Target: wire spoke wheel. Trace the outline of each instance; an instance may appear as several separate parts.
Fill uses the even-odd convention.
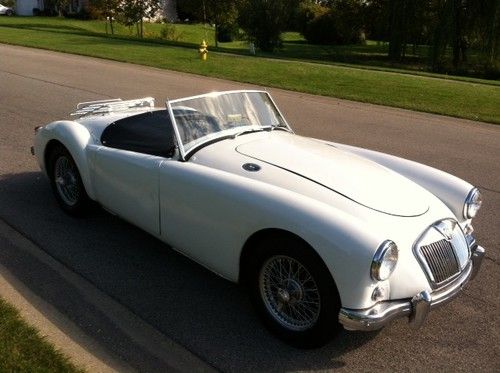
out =
[[[59,195],[64,202],[69,206],[74,206],[79,200],[81,193],[80,186],[78,180],[78,171],[75,164],[65,155],[60,155],[56,160],[54,166],[54,180]]]
[[[320,293],[316,282],[305,266],[295,259],[291,257],[283,255],[271,256],[262,266],[259,276],[259,287],[261,296],[266,307],[272,317],[287,329],[295,331],[303,331],[312,328],[315,324],[319,317],[321,309]]]

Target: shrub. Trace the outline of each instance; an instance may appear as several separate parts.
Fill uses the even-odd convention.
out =
[[[218,42],[231,42],[239,37],[239,29],[238,25],[234,24],[223,24],[217,27],[217,36]]]
[[[177,30],[175,26],[175,25],[169,23],[165,23],[161,29],[160,32],[160,38],[166,40],[173,41],[177,41],[179,40],[181,35]]]
[[[238,22],[247,35],[250,42],[254,42],[256,47],[262,50],[271,52],[281,46],[281,41],[280,37],[290,19],[292,9],[294,8],[295,0],[241,0],[239,7],[239,17]]]
[[[294,29],[304,34],[305,31],[306,33],[307,25],[316,18],[321,16],[328,12],[330,9],[315,2],[310,2],[306,1],[301,3],[295,15],[294,24]]]
[[[303,25],[302,33],[309,42],[315,44],[354,44],[364,42],[364,35],[362,31],[363,22],[362,17],[362,9],[359,1],[345,1],[334,2],[331,8],[326,8],[313,3],[303,7],[301,14]]]

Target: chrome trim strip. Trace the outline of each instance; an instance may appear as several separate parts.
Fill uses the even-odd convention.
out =
[[[397,264],[397,257],[399,254],[399,250],[396,244],[391,240],[386,240],[380,244],[373,258],[371,266],[371,276],[374,280],[379,281],[383,281],[390,277]],[[396,250],[396,263],[393,268],[391,272],[387,278],[380,278],[380,270],[385,255],[387,251],[392,249],[394,246]]]
[[[181,161],[185,161],[185,155],[186,155],[183,144],[181,139],[180,134],[175,121],[175,117],[171,103],[173,101],[167,100],[166,103],[166,107],[169,113],[172,124],[174,131]]]
[[[250,90],[236,90],[218,91],[214,91],[202,94],[192,96],[184,97],[172,100],[168,100],[168,102],[172,103],[176,103],[181,101],[195,99],[205,97],[210,97],[210,96],[214,97],[225,94],[244,93],[268,93],[264,90],[254,90],[248,89]]]
[[[463,217],[466,219],[470,219],[474,218],[473,216],[469,216],[468,211],[468,205],[472,203],[473,197],[477,194],[475,193],[480,193],[479,189],[477,187],[473,187],[469,192],[465,199],[463,209]]]
[[[285,124],[287,128],[290,133],[294,134],[294,132],[293,130],[288,123],[285,117],[282,113],[272,97],[266,90],[265,92],[275,108],[285,123]]]
[[[399,300],[379,302],[370,308],[359,310],[354,309],[342,308],[339,313],[339,322],[348,330],[370,331],[379,329],[395,319],[407,316],[416,323],[413,325],[417,327],[423,323],[428,312],[427,308],[432,309],[447,303],[455,298],[472,277],[474,267],[479,267],[484,254],[484,250],[478,252],[477,259],[469,261],[469,263],[456,280],[444,287],[430,294],[430,303],[426,306],[429,300],[423,291],[413,298]],[[420,302],[423,306],[417,306]]]

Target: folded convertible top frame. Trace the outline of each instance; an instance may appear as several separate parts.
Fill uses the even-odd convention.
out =
[[[132,99],[133,100],[112,99],[95,101],[83,102],[78,104],[75,111],[74,111],[69,115],[83,117],[88,115],[105,114],[115,112],[126,111],[134,108],[149,107],[153,108],[155,103],[155,99],[151,97],[144,97],[146,98]]]

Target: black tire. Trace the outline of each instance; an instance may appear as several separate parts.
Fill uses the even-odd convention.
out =
[[[6,15],[8,16],[12,16],[14,14],[12,10],[11,11],[10,9],[6,11]]]
[[[248,283],[253,302],[264,323],[270,331],[290,345],[301,348],[315,348],[325,345],[342,329],[338,321],[338,316],[341,304],[337,288],[333,279],[325,264],[307,243],[295,237],[279,236],[257,243],[256,254],[251,259]],[[289,273],[277,271],[277,267],[285,269],[286,265],[291,265]],[[307,275],[311,276],[312,280],[308,279]],[[279,272],[278,276],[273,275]]]
[[[79,171],[73,158],[67,149],[61,145],[57,145],[51,151],[48,157],[48,161],[47,166],[50,183],[56,199],[62,209],[67,213],[73,216],[81,216],[88,212],[91,202],[85,190]]]

